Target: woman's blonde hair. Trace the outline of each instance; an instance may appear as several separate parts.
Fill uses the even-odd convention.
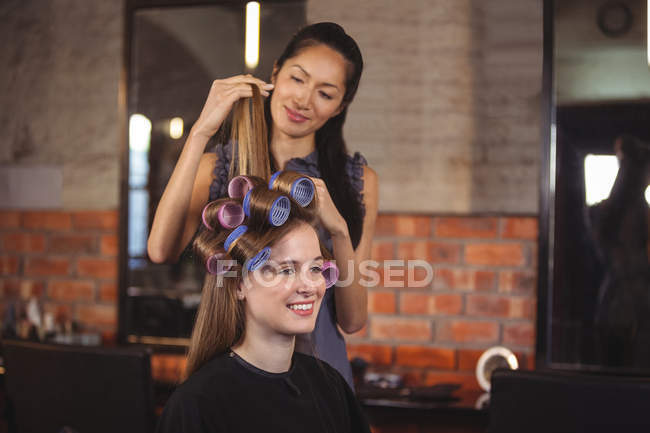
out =
[[[250,98],[244,98],[237,101],[234,106],[231,130],[232,154],[229,177],[233,178],[237,175],[249,175],[269,179],[271,172],[269,154],[267,126],[264,113],[264,100],[257,85],[250,84],[254,95]]]

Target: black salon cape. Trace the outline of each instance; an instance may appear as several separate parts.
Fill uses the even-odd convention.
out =
[[[368,424],[355,396],[341,375],[329,365],[310,356],[296,352],[293,357],[291,369],[285,373],[269,373],[252,366],[234,353],[230,352],[214,357],[177,388],[168,401],[159,420],[157,428],[158,433],[264,432],[293,433],[335,433],[358,432],[371,433]]]

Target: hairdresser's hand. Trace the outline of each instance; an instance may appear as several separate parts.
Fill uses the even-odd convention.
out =
[[[314,183],[316,188],[317,202],[317,214],[322,224],[329,232],[332,237],[341,236],[349,236],[347,224],[345,220],[341,215],[335,205],[323,180],[319,178],[311,177],[311,179]]]
[[[216,133],[232,108],[234,103],[242,98],[253,97],[253,92],[249,84],[254,84],[258,86],[261,94],[265,97],[269,95],[269,91],[273,88],[273,84],[267,83],[248,74],[230,77],[225,79],[215,80],[212,84],[211,88],[199,118],[192,128],[192,133],[200,135],[209,139]]]

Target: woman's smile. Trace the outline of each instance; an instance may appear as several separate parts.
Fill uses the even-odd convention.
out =
[[[288,117],[292,122],[298,123],[302,123],[308,120],[309,120],[309,118],[287,107],[284,107]]]
[[[300,316],[309,316],[313,314],[314,310],[314,302],[302,302],[300,303],[289,304],[287,307],[294,313]]]

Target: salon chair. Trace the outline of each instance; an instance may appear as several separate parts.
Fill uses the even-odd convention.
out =
[[[488,433],[539,433],[568,432],[575,433],[650,432],[650,378],[597,375],[551,371],[496,370],[491,377],[491,386]]]

